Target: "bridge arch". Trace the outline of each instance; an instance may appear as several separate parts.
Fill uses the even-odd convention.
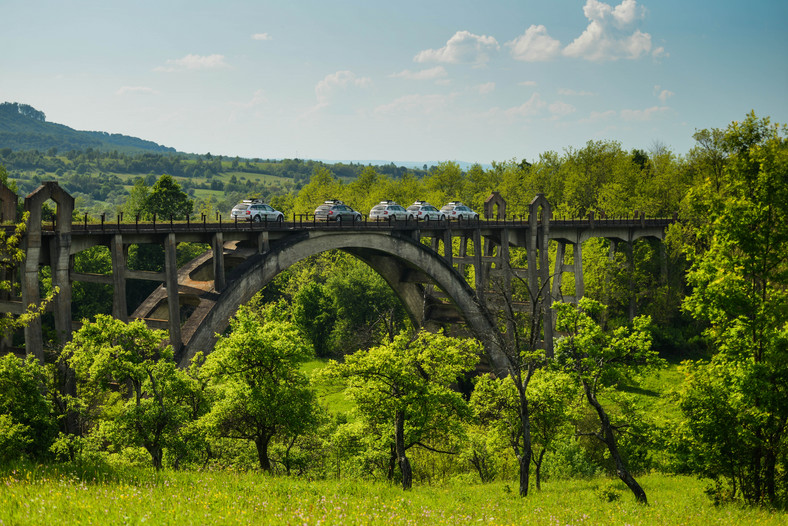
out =
[[[306,232],[300,235],[289,237],[271,245],[270,250],[251,258],[233,270],[225,288],[208,311],[199,315],[199,325],[191,333],[178,359],[181,365],[188,364],[197,352],[211,350],[216,342],[215,334],[223,331],[240,305],[247,302],[279,273],[305,258],[331,250],[343,250],[357,257],[368,264],[386,280],[400,299],[411,317],[418,326],[423,322],[423,296],[418,286],[403,279],[403,274],[412,271],[426,276],[446,293],[461,313],[474,336],[484,343],[494,369],[501,371],[505,369],[505,362],[499,342],[499,332],[491,315],[478,301],[475,293],[455,268],[436,252],[406,235],[399,236],[392,233],[374,233]]]

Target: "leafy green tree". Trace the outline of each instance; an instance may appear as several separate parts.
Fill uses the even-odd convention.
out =
[[[293,320],[302,335],[312,346],[316,355],[320,357],[329,357],[332,353],[330,336],[334,328],[336,317],[333,302],[324,285],[314,282],[309,282],[300,289],[293,299],[293,308],[292,312]]]
[[[730,483],[732,497],[739,491],[747,502],[777,504],[788,487],[780,472],[786,469],[785,461],[788,450],[788,374],[784,365],[788,360],[788,152],[785,128],[750,113],[744,121],[732,123],[723,133],[716,130],[703,133],[702,139],[712,138],[725,154],[724,160],[710,159],[707,176],[688,194],[689,238],[694,241],[687,248],[692,265],[687,279],[693,290],[683,306],[693,317],[708,324],[705,334],[714,354],[710,361],[689,366],[687,387],[681,404],[686,416],[685,429],[691,438],[690,452],[698,473],[715,478],[722,477]]]
[[[536,487],[541,490],[541,470],[545,454],[551,449],[553,443],[565,429],[569,422],[571,402],[575,390],[568,376],[545,369],[539,369],[531,380],[528,393],[530,430],[532,451],[530,456],[535,468]],[[519,396],[515,384],[508,378],[495,378],[491,376],[482,376],[477,380],[471,398],[471,406],[476,416],[498,442],[503,443],[512,450],[518,459],[522,457],[524,446],[523,427],[521,422]]]
[[[442,441],[451,441],[461,432],[460,419],[469,416],[468,406],[460,393],[450,387],[461,377],[471,371],[478,361],[482,347],[477,341],[452,338],[439,334],[422,331],[412,337],[405,333],[398,334],[392,342],[347,356],[344,363],[331,362],[325,373],[330,377],[347,379],[346,393],[354,402],[367,424],[382,436],[384,446],[392,451],[392,458],[398,463],[402,476],[402,486],[406,491],[412,487],[412,470],[407,451],[414,446],[436,451]]]
[[[142,208],[143,211],[150,216],[156,215],[159,220],[167,220],[171,217],[174,219],[186,219],[192,212],[193,206],[193,202],[186,193],[182,191],[180,186],[172,176],[164,174],[160,177],[153,186],[150,193],[144,201]]]
[[[622,377],[637,379],[637,375],[650,368],[661,366],[664,362],[651,347],[651,337],[648,328],[651,319],[643,316],[635,317],[632,328],[620,327],[607,334],[594,317],[598,317],[604,309],[603,305],[588,298],[582,298],[577,306],[564,303],[554,304],[558,312],[557,331],[567,334],[556,341],[555,355],[557,364],[570,374],[581,387],[587,401],[597,414],[599,421],[599,430],[591,433],[606,446],[615,465],[616,474],[630,489],[639,503],[648,504],[645,492],[631,473],[620,450],[618,436],[625,423],[614,423],[600,400],[600,393],[613,382]]]
[[[131,221],[135,219],[139,215],[145,216],[145,204],[150,194],[151,189],[143,178],[137,178],[134,182],[133,188],[129,191],[129,195],[121,208],[124,215],[124,220]]]
[[[31,356],[25,360],[18,358],[11,353],[0,358],[0,460],[6,461],[15,460],[20,457],[39,458],[46,456],[49,447],[56,434],[57,429],[53,407],[45,396],[46,370]]]
[[[106,315],[98,315],[94,322],[83,324],[63,350],[63,357],[74,371],[77,381],[77,399],[71,400],[83,417],[83,424],[87,433],[100,433],[112,439],[117,445],[143,446],[147,451],[156,470],[162,468],[165,447],[177,445],[182,431],[193,416],[192,407],[196,387],[192,378],[176,366],[171,346],[162,347],[162,342],[166,340],[166,331],[149,330],[142,319],[127,324]]]
[[[248,307],[242,306],[231,321],[230,335],[220,337],[213,352],[207,358],[201,373],[209,380],[209,390],[214,400],[212,409],[203,419],[211,431],[221,437],[253,441],[256,447],[260,468],[268,472],[273,469],[269,451],[272,441],[278,438],[293,438],[307,434],[319,421],[319,411],[314,390],[310,387],[308,378],[298,367],[312,356],[311,350],[301,337],[293,324],[279,319],[266,319]]]

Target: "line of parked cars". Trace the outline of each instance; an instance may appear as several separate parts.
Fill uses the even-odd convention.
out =
[[[409,220],[426,221],[469,220],[479,220],[479,214],[475,212],[469,207],[458,201],[452,201],[439,209],[425,201],[416,201],[406,208],[393,201],[382,201],[371,209],[368,216],[369,221],[405,221]],[[231,212],[231,217],[235,220],[242,220],[254,222],[282,222],[284,218],[283,213],[274,209],[260,199],[246,199],[234,206]],[[316,208],[314,212],[314,217],[316,221],[357,222],[362,220],[362,214],[340,200],[327,200]]]

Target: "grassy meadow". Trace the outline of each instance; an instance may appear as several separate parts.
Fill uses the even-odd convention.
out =
[[[312,481],[303,479],[267,476],[253,472],[210,471],[204,472],[179,472],[132,469],[115,474],[84,477],[55,466],[46,468],[19,468],[4,473],[0,487],[0,524],[178,524],[427,524],[644,525],[709,524],[752,525],[786,524],[788,515],[763,509],[730,505],[715,507],[703,493],[703,483],[692,478],[660,475],[643,476],[641,481],[649,496],[650,506],[639,506],[621,483],[604,478],[550,482],[524,499],[516,495],[516,482],[483,484],[451,483],[435,486],[415,486],[409,493],[386,483],[343,480]]]

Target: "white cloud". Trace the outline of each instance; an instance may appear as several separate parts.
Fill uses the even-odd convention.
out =
[[[268,41],[273,40],[273,37],[268,33],[255,33],[257,34],[253,34],[251,38],[254,40],[263,41]]]
[[[171,59],[166,61],[167,66],[162,66],[155,68],[155,71],[170,72],[186,70],[217,69],[230,67],[225,61],[225,56],[218,54],[214,54],[205,56],[190,54],[180,59]]]
[[[384,115],[400,115],[404,113],[413,113],[432,114],[443,108],[447,105],[449,98],[443,95],[436,94],[432,95],[422,95],[414,94],[400,97],[390,103],[378,106],[374,111],[375,114]]]
[[[658,97],[661,102],[664,103],[671,97],[676,94],[666,89],[662,89],[660,85],[656,85],[653,91],[654,95]]]
[[[520,86],[529,87],[533,87],[537,86],[537,83],[538,82],[530,80],[532,81],[527,81],[519,82],[518,85]]]
[[[561,95],[568,96],[595,96],[596,94],[592,92],[584,91],[579,91],[571,89],[564,88],[560,88],[557,92]]]
[[[655,116],[669,110],[669,108],[664,106],[655,106],[642,110],[634,110],[626,109],[621,111],[620,115],[623,120],[630,121],[646,121],[650,120]]]
[[[625,59],[636,59],[651,52],[651,35],[633,28],[634,24],[645,17],[645,9],[637,4],[635,0],[625,0],[614,8],[610,5],[596,0],[587,0],[583,10],[589,23],[584,32],[571,43],[564,48],[563,52],[566,56],[594,61],[599,61]]]
[[[538,93],[534,93],[529,100],[522,105],[505,110],[505,113],[510,116],[528,117],[537,116],[546,105]]]
[[[447,76],[447,70],[442,66],[437,66],[432,68],[416,71],[404,70],[398,73],[392,74],[389,77],[398,78],[404,78],[410,80],[436,80]]]
[[[416,63],[429,62],[483,64],[489,61],[489,53],[497,51],[501,48],[495,38],[490,36],[482,36],[473,34],[468,31],[459,31],[449,39],[444,47],[437,49],[429,49],[421,51],[413,58]]]
[[[371,83],[371,79],[367,77],[359,77],[350,71],[338,71],[338,72],[328,75],[316,85],[315,90],[318,102],[318,107],[324,107],[330,104],[331,98],[337,90],[344,90],[351,86],[362,88],[368,87]]]
[[[577,110],[573,105],[566,103],[558,101],[549,105],[548,108],[549,112],[556,118],[571,114]]]
[[[480,94],[485,95],[490,93],[494,91],[496,86],[495,82],[489,82],[482,84],[475,87],[475,88]]]
[[[152,88],[140,86],[123,86],[116,91],[116,95],[123,95],[131,93],[159,94],[158,92]]]
[[[544,25],[531,25],[524,34],[511,41],[504,44],[511,48],[512,57],[517,60],[532,62],[549,60],[557,56],[560,52],[561,45],[560,41],[550,37]]]

